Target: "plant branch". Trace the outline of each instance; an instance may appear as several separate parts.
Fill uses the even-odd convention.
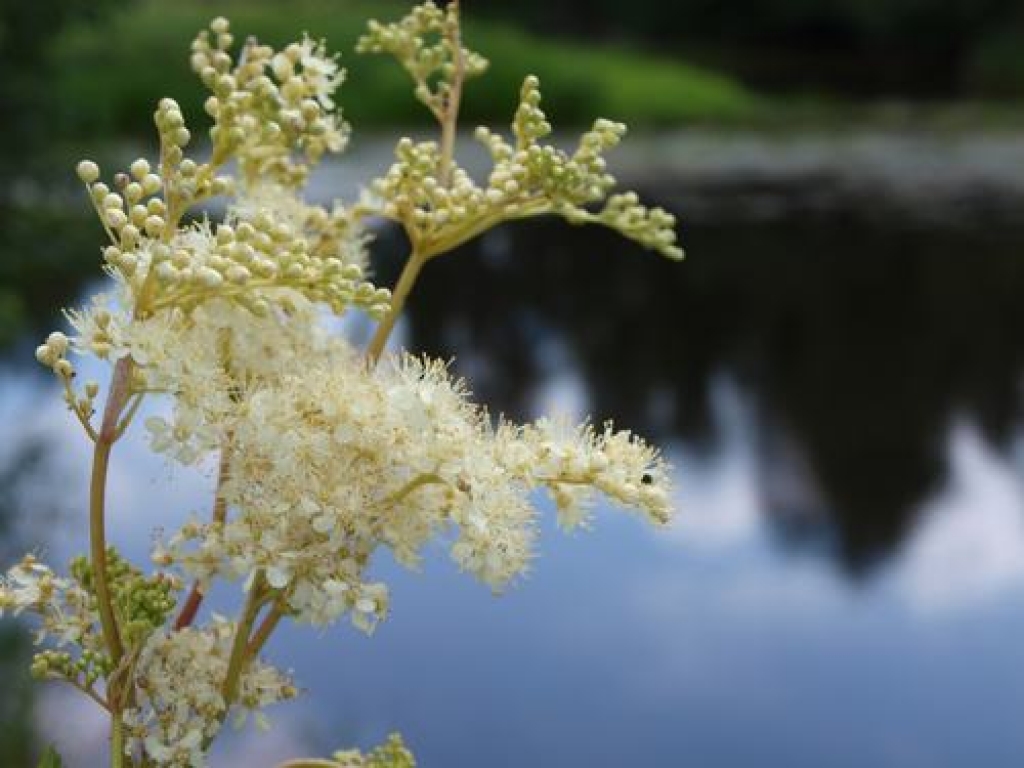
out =
[[[138,410],[144,398],[144,394],[140,392],[136,392],[132,398],[130,403],[124,416],[119,422],[115,430],[115,440],[120,438],[126,432]]]
[[[268,640],[270,636],[276,628],[285,614],[285,610],[283,606],[280,602],[275,602],[271,609],[263,619],[250,639],[248,645],[246,652],[249,658],[256,656],[262,649]]]
[[[443,109],[441,124],[442,132],[439,172],[439,181],[444,188],[450,186],[457,125],[465,73],[465,62],[458,19],[459,9],[458,0],[450,0],[449,11],[454,17],[454,24],[449,25],[447,32],[448,41],[451,48],[454,61],[454,71]]]
[[[79,405],[77,401],[71,385],[70,378],[63,378],[65,390],[65,400],[69,408],[76,416],[90,439],[95,442],[97,438],[97,434],[94,428],[90,422],[90,417]]]
[[[263,573],[261,569],[256,574],[236,629],[222,690],[225,706],[225,715],[237,697],[241,675],[249,658],[248,649],[250,635],[263,601]]]
[[[226,500],[223,495],[223,487],[227,480],[229,474],[230,454],[230,445],[228,441],[221,453],[212,517],[214,523],[223,523],[226,519],[227,507]],[[180,630],[192,624],[205,597],[197,581],[192,587],[189,594],[178,615],[173,626],[175,631]]]
[[[110,746],[111,768],[123,768],[125,755],[125,735],[124,724],[121,717],[120,712],[115,710],[112,714],[111,747]]]
[[[123,654],[123,648],[115,615],[113,609],[107,570],[105,518],[106,485],[110,453],[117,436],[118,421],[130,394],[129,388],[132,370],[131,357],[122,357],[115,365],[104,412],[102,424],[95,441],[90,488],[90,540],[91,560],[100,620],[104,642],[115,665],[119,662]]]
[[[375,366],[379,359],[396,322],[402,311],[409,294],[427,258],[423,256],[414,248],[403,269],[392,295],[391,308],[385,317],[379,324],[367,349],[367,357],[370,367]]]
[[[53,675],[45,679],[61,682],[65,682],[89,697],[101,707],[109,712],[111,708],[106,699],[101,695],[91,686],[72,678]]]

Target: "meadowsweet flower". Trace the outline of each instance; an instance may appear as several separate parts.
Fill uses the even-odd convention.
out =
[[[204,582],[216,577],[246,579],[263,570],[271,586],[285,593],[297,620],[322,625],[351,610],[353,620],[365,626],[366,614],[382,615],[383,600],[374,600],[374,611],[365,610],[366,569],[377,547],[390,547],[398,561],[415,568],[424,545],[435,536],[449,537],[455,562],[498,590],[529,567],[536,531],[536,512],[529,498],[533,488],[550,488],[566,520],[593,495],[603,494],[658,521],[667,517],[667,473],[654,450],[631,435],[610,429],[561,431],[545,420],[521,429],[504,423],[495,428],[484,410],[472,402],[463,383],[451,378],[443,363],[408,356],[388,357],[371,370],[344,341],[309,331],[301,338],[301,358],[259,356],[265,367],[245,377],[246,387],[230,415],[216,417],[230,433],[230,469],[221,493],[235,514],[226,523],[192,524],[170,538],[163,551],[190,575]],[[272,339],[289,327],[267,325],[264,332]],[[161,424],[159,438],[170,439]],[[247,359],[242,346],[237,361]]]
[[[66,587],[66,582],[55,577],[52,571],[31,555],[26,555],[19,563],[9,569],[5,577],[0,580],[0,610],[9,609],[16,615],[26,610],[42,610],[58,591]]]
[[[206,746],[221,728],[230,705],[224,699],[222,687],[228,666],[231,646],[237,626],[221,617],[215,617],[209,626],[203,629],[189,628],[175,632],[152,634],[142,648],[137,663],[135,680],[137,707],[125,713],[124,720],[132,739],[128,746],[138,748],[153,764],[170,768],[195,768],[205,765]],[[236,706],[244,714],[293,697],[297,692],[287,675],[257,659],[252,659],[241,676]]]
[[[65,314],[75,333],[71,343],[77,352],[91,355],[102,360],[116,360],[125,355],[127,351],[125,336],[130,320],[123,308],[117,306],[109,294],[101,293],[93,296],[88,307],[80,310],[67,310]]]
[[[340,152],[347,144],[348,128],[335,109],[333,95],[345,77],[334,56],[327,54],[323,41],[314,41],[307,36],[277,53],[269,46],[249,41],[236,61],[231,52],[234,40],[228,27],[218,24],[219,28],[201,32],[192,44],[192,67],[212,93],[205,105],[207,113],[216,121],[211,133],[215,145],[235,155],[239,163],[243,182],[249,185],[262,178],[271,178],[282,185],[297,186],[305,181],[310,167],[327,152]]]
[[[239,721],[297,693],[287,676],[256,656],[281,618],[323,627],[345,618],[370,633],[390,612],[388,586],[372,578],[375,556],[383,549],[408,568],[417,568],[428,542],[441,541],[459,567],[499,592],[530,568],[537,532],[536,490],[549,492],[563,528],[585,525],[601,496],[660,525],[670,518],[669,470],[655,449],[628,431],[542,419],[526,426],[492,418],[441,360],[382,351],[420,267],[499,222],[554,212],[570,222],[607,225],[672,259],[680,257],[671,214],[643,206],[633,193],[614,194],[604,155],[623,138],[624,125],[598,119],[572,152],[543,143],[550,132],[536,77],[524,80],[510,142],[484,128],[477,135],[491,153],[493,168],[484,181],[473,180],[454,158],[456,121],[463,81],[484,71],[487,61],[461,43],[457,2],[442,9],[427,1],[394,25],[372,22],[358,49],[395,55],[415,81],[415,93],[441,123],[441,141],[398,141],[393,166],[350,206],[311,204],[301,192],[311,169],[325,153],[343,150],[349,133],[333,98],[345,75],[322,41],[308,37],[278,50],[250,38],[237,53],[229,21],[216,18],[192,43],[191,65],[210,92],[204,106],[213,121],[207,158],[190,155],[193,135],[176,100],[160,99],[153,116],[160,144],[159,162],[140,157],[112,177],[88,159],[76,167],[108,241],[101,254],[112,288],[66,314],[72,331],[50,333],[34,354],[63,384],[65,401],[96,445],[90,500],[91,555],[74,559],[65,578],[28,555],[0,578],[0,613],[31,614],[39,626],[33,674],[68,682],[95,699],[125,726],[112,732],[113,747],[152,766],[203,766],[207,748],[233,710]],[[152,450],[186,466],[219,456],[218,484],[211,516],[192,515],[182,526],[159,536],[151,557],[160,570],[146,574],[105,544],[105,475],[111,447],[131,425],[143,400],[159,398],[166,407],[143,421]],[[367,280],[367,217],[376,213],[397,221],[410,239],[411,253],[395,295]],[[237,582],[248,597],[237,622],[198,613],[204,594],[216,578]],[[114,370],[99,425],[96,381],[76,390],[69,350],[109,362]],[[355,309],[380,322],[365,351],[328,332],[325,319]],[[412,757],[397,738],[370,753],[336,753],[338,765],[412,767]],[[223,198],[220,215],[187,216],[213,197]],[[183,604],[184,577],[194,583]]]
[[[37,619],[36,644],[48,641],[58,647],[76,643],[87,652],[102,650],[94,631],[98,621],[93,600],[81,584],[67,578],[59,577],[47,566],[39,561],[30,553],[0,577],[0,617],[8,609],[16,616],[26,611]]]

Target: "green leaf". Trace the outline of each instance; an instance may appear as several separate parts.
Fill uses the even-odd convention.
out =
[[[63,768],[63,761],[59,754],[52,746],[48,746],[39,763],[37,768]]]

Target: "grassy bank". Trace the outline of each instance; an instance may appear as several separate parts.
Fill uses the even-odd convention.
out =
[[[331,49],[339,51],[350,76],[339,99],[349,120],[358,127],[422,122],[426,115],[412,98],[407,78],[394,62],[381,57],[357,56],[351,51],[368,18],[397,19],[411,5],[392,2],[301,0],[297,2],[200,2],[196,0],[150,0],[137,3],[101,27],[76,27],[64,33],[54,44],[58,75],[52,86],[63,110],[62,121],[74,135],[141,134],[149,130],[153,106],[158,96],[171,95],[181,102],[188,115],[200,115],[204,93],[188,66],[188,47],[193,35],[218,13],[229,16],[239,37],[251,34],[273,44],[286,43],[305,31],[326,38]],[[491,71],[469,87],[464,112],[467,121],[508,121],[524,74],[533,73],[540,76],[550,113],[558,124],[585,124],[598,115],[627,120],[635,126],[663,126],[683,122],[730,122],[748,119],[762,109],[761,101],[727,77],[670,60],[654,58],[622,48],[599,48],[544,38],[500,24],[475,22],[470,16],[466,22],[468,43],[491,59]]]

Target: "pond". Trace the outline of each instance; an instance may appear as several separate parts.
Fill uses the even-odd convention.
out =
[[[533,573],[500,599],[460,574],[438,549],[415,574],[382,560],[376,571],[392,585],[392,616],[369,639],[346,627],[319,633],[285,627],[268,648],[310,694],[273,712],[269,733],[244,732],[224,745],[216,766],[272,766],[277,759],[375,743],[393,729],[402,732],[425,768],[584,766],[1018,766],[1024,752],[1024,435],[1021,410],[1024,337],[1023,143],[1011,137],[868,136],[792,139],[689,134],[647,143],[623,164],[637,178],[658,161],[647,195],[679,212],[688,259],[669,264],[602,231],[543,221],[502,228],[426,270],[401,335],[410,347],[449,359],[491,409],[520,419],[553,412],[612,419],[663,444],[676,470],[678,518],[669,531],[654,531],[612,509],[599,509],[592,531],[564,536],[548,520]],[[80,549],[87,450],[24,340],[0,373],[0,414],[9,428],[0,460],[5,491],[0,520],[20,520],[6,534],[58,561]],[[135,557],[144,559],[153,528],[203,509],[211,475],[168,467],[133,437],[115,459],[111,490],[114,538]],[[47,687],[34,698],[38,738],[57,741],[72,766],[101,764],[103,724],[97,713],[62,690]],[[381,282],[393,281],[402,239],[384,230],[376,243]],[[23,710],[17,672],[6,669],[0,714]],[[359,337],[368,328],[355,321],[346,330]]]

